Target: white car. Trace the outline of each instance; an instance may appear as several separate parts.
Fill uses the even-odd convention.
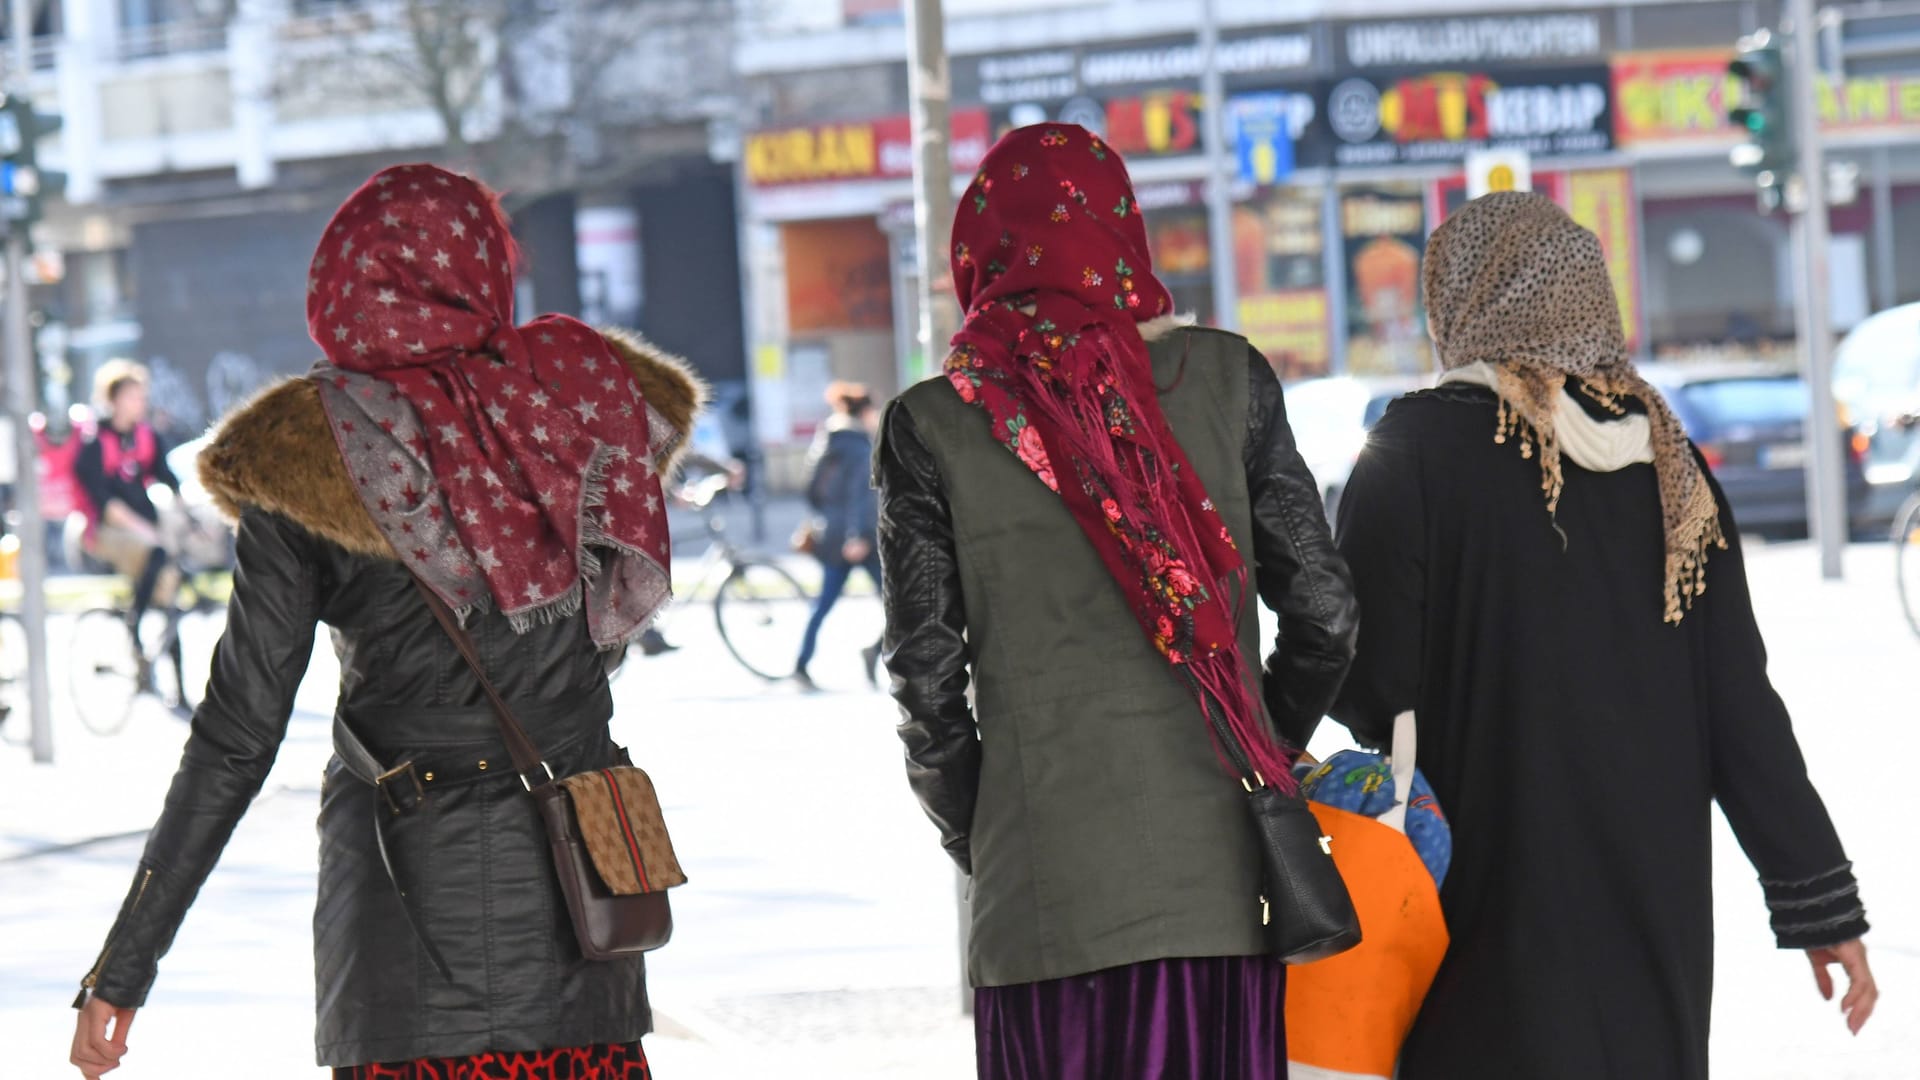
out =
[[[1920,431],[1911,420],[1920,410],[1920,304],[1907,304],[1880,312],[1855,327],[1841,342],[1834,357],[1833,393],[1846,410],[1848,421],[1865,437],[1864,468],[1869,489],[1868,516],[1874,520],[1888,520],[1907,493],[1920,484]]]
[[[1320,487],[1330,520],[1336,515],[1340,495],[1366,441],[1368,433],[1392,401],[1412,391],[1432,386],[1432,378],[1335,376],[1298,382],[1285,389],[1286,412],[1299,450]]]

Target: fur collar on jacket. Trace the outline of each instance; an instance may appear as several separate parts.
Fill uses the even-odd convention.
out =
[[[234,520],[249,506],[281,515],[355,554],[392,559],[393,553],[354,489],[333,436],[315,384],[305,378],[291,378],[275,384],[229,414],[198,458],[201,481],[222,512]],[[669,460],[658,463],[664,475],[674,465],[708,396],[708,388],[684,360],[661,351],[634,333],[604,328],[602,333],[633,374],[648,404],[681,435]]]

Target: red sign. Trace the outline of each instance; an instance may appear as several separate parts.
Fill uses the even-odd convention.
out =
[[[1198,152],[1202,138],[1201,117],[1202,102],[1199,94],[1183,90],[1170,90],[1108,101],[1106,142],[1123,155],[1171,155]]]
[[[873,120],[759,132],[747,137],[745,164],[749,184],[759,186],[861,180],[903,179],[912,177],[914,154],[910,121],[905,115]],[[985,110],[971,109],[952,113],[950,156],[953,169],[960,174],[972,173],[988,150],[989,124]]]

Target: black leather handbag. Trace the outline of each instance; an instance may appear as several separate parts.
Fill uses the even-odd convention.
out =
[[[1209,704],[1209,718],[1221,747],[1238,774],[1248,797],[1247,805],[1259,840],[1263,865],[1262,924],[1269,952],[1288,964],[1304,964],[1336,955],[1361,943],[1360,923],[1343,879],[1331,855],[1330,844],[1303,797],[1285,794],[1252,769],[1244,752],[1218,710]]]

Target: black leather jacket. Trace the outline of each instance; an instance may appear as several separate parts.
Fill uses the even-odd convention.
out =
[[[235,582],[225,632],[179,766],[122,908],[82,987],[117,1007],[141,1007],[187,910],[274,762],[321,622],[330,625],[341,671],[336,718],[383,764],[414,763],[378,789],[337,754],[325,771],[319,816],[320,860],[314,928],[318,1060],[328,1067],[636,1041],[652,1027],[642,961],[586,962],[579,954],[534,802],[518,782],[477,679],[429,610],[358,498],[311,382],[296,379],[276,386],[232,416],[200,458],[200,476],[216,502],[238,521]],[[503,616],[489,612],[467,620],[481,660],[559,777],[622,762],[624,753],[610,741],[609,655],[596,650],[579,615],[516,634]],[[705,391],[682,363],[627,335],[607,335],[655,410],[678,432],[689,431]]]
[[[886,659],[900,708],[910,783],[954,860],[969,873],[969,836],[980,775],[980,747],[968,696],[966,627],[953,529],[936,460],[914,430],[910,412],[892,410],[874,472],[881,495],[880,539],[890,624],[904,628]],[[1263,698],[1282,736],[1303,746],[1333,702],[1352,657],[1358,631],[1358,608],[1347,566],[1334,547],[1320,489],[1295,446],[1280,386],[1265,359],[1252,352],[1248,370],[1250,402],[1243,456],[1253,511],[1255,580],[1262,601],[1279,615],[1279,635],[1263,669]]]
[[[633,1041],[651,1029],[642,963],[586,963],[579,958],[548,865],[549,856],[531,800],[517,781],[477,682],[398,564],[349,553],[283,517],[252,509],[242,517],[237,540],[238,576],[222,641],[176,775],[130,890],[86,985],[108,1003],[141,1006],[188,908],[272,766],[321,621],[330,624],[341,663],[340,718],[389,764],[413,759],[427,796],[417,807],[412,775],[390,789],[403,814],[335,757],[324,774],[320,814],[321,863],[315,927],[319,1060],[337,1066],[505,1050]],[[617,763],[620,753],[609,738],[606,664],[577,618],[516,636],[500,615],[471,619],[469,627],[488,669],[560,775]],[[410,903],[404,906],[385,869],[378,828]]]

